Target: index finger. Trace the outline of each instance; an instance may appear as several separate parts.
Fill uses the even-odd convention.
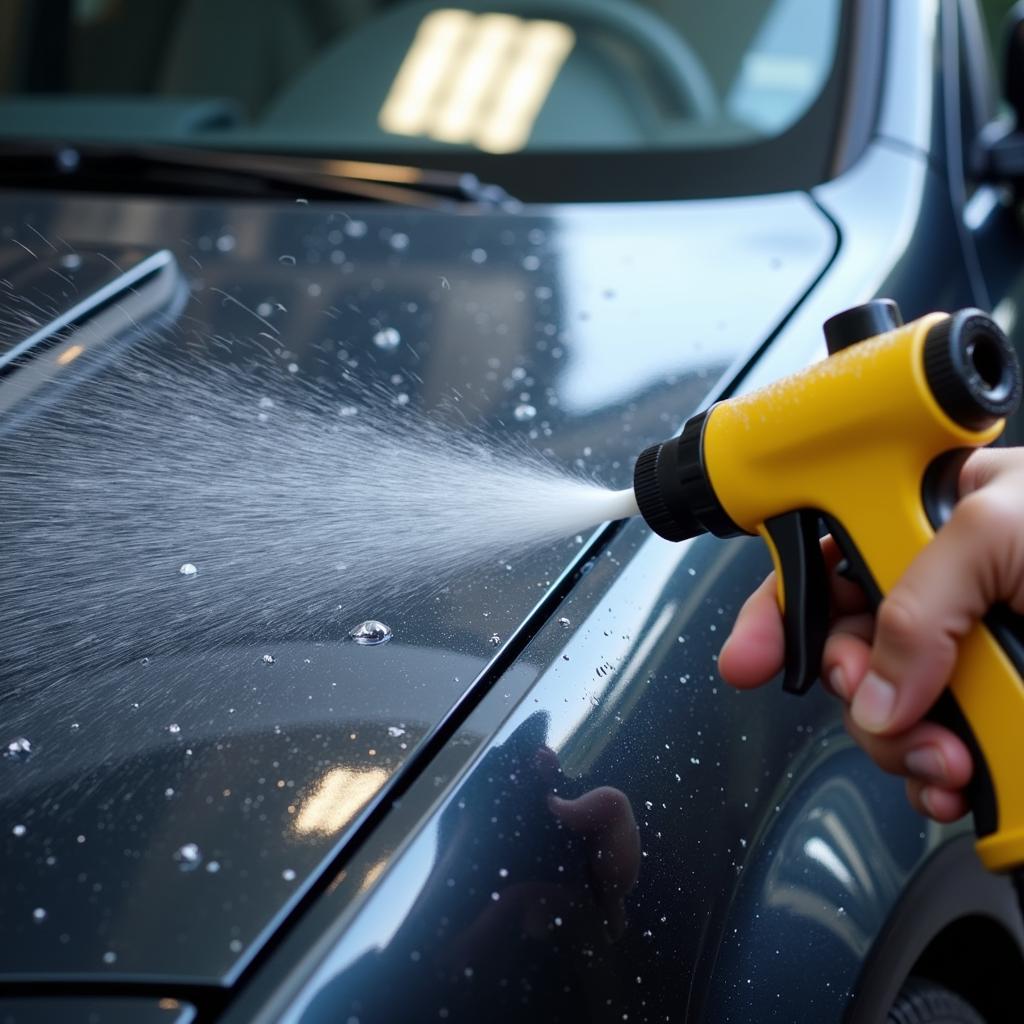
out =
[[[751,688],[765,683],[781,670],[786,657],[782,616],[778,606],[775,574],[771,573],[754,591],[740,609],[734,626],[719,655],[718,666],[722,677],[730,684],[739,688]],[[867,598],[859,587],[837,575],[834,570],[843,556],[831,536],[821,541],[822,553],[829,576],[830,600],[833,616],[857,614],[867,608]]]

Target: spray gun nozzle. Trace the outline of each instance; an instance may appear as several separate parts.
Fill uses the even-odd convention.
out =
[[[743,532],[727,514],[716,496],[705,469],[704,460],[703,432],[709,410],[690,418],[680,436],[649,447],[638,457],[634,472],[634,489],[640,513],[653,531],[668,540],[680,541],[709,531],[722,538]]]

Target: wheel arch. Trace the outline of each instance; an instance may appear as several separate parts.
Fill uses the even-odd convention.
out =
[[[865,960],[844,1024],[870,1024],[884,1019],[902,985],[911,975],[931,979],[958,993],[973,1004],[992,1023],[1010,1019],[1005,1011],[1020,995],[1013,982],[1024,974],[1024,930],[1010,879],[987,872],[975,856],[972,836],[961,834],[935,852],[910,881]]]

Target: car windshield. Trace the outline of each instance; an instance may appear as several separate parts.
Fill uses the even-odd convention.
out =
[[[670,155],[678,164],[695,152],[729,149],[784,137],[823,99],[838,62],[843,0],[462,0],[456,5],[409,0],[72,0],[52,5],[13,0],[0,6],[0,136],[9,140],[194,145],[236,150],[353,157],[480,171],[492,180],[506,180],[504,169],[534,155],[550,157],[546,178],[579,172],[581,159],[644,154],[654,160]],[[621,197],[640,198],[640,187],[619,174]],[[835,125],[837,97],[823,123]]]

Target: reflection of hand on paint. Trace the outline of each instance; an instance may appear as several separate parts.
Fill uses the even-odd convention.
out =
[[[872,617],[861,589],[832,572],[842,556],[830,539],[822,543],[831,581],[833,618],[820,672],[832,691],[849,705],[845,723],[855,739],[884,771],[906,776],[909,799],[918,811],[943,822],[957,819],[968,810],[962,789],[970,779],[973,764],[966,746],[950,730],[922,719],[951,678],[959,642],[996,602],[1006,602],[1015,612],[1024,612],[1024,515],[1020,509],[1024,489],[1024,449],[980,449],[967,460],[960,474],[960,500],[931,543],[917,556]],[[783,629],[773,574],[747,599],[720,654],[719,667],[725,680],[743,689],[765,683],[781,669],[784,655]]]
[[[563,848],[564,881],[532,877],[516,878],[514,871],[484,909],[449,948],[446,960],[454,968],[478,961],[482,951],[505,943],[510,932],[523,934],[536,941],[563,939],[589,943],[602,934],[609,943],[621,938],[626,926],[625,898],[637,881],[641,857],[639,833],[629,799],[619,790],[605,785],[568,800],[551,793],[560,772],[557,755],[544,745],[536,750],[533,760],[536,779],[543,780],[547,812],[552,816],[552,826],[569,835],[557,845]],[[585,879],[572,870],[574,844],[585,855]]]
[[[587,846],[591,883],[596,892],[597,899],[606,916],[605,930],[613,940],[621,937],[626,927],[625,898],[637,881],[641,855],[639,834],[631,806],[624,793],[612,787],[603,786],[594,789],[573,800],[565,800],[553,794],[548,799],[548,807],[562,824],[582,836]]]

